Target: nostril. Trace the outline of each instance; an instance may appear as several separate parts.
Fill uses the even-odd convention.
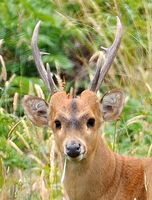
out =
[[[81,145],[79,144],[77,144],[76,149],[79,150],[80,150]]]
[[[80,145],[74,144],[70,145],[67,145],[66,148],[68,150],[79,150],[80,149]]]

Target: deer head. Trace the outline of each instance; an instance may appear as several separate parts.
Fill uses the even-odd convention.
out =
[[[83,91],[80,96],[74,97],[67,93],[63,91],[59,91],[55,84],[53,80],[50,72],[48,68],[46,70],[41,59],[41,54],[37,45],[38,35],[40,25],[39,21],[34,30],[32,40],[32,47],[33,55],[37,68],[42,79],[47,86],[52,95],[50,102],[46,103],[43,99],[37,97],[31,96],[25,96],[23,101],[23,105],[26,113],[29,118],[35,125],[40,126],[49,126],[53,131],[56,144],[57,148],[59,152],[62,157],[67,156],[69,160],[75,161],[79,161],[88,158],[94,152],[96,148],[96,144],[98,140],[99,132],[101,124],[105,121],[117,120],[121,113],[123,107],[124,101],[124,96],[122,91],[117,89],[112,90],[104,95],[100,101],[96,94],[105,76],[113,62],[119,47],[122,35],[122,26],[120,21],[117,16],[117,29],[115,39],[113,43],[110,47],[106,49],[102,47],[104,54],[104,63],[100,52],[91,59],[97,60],[96,65],[96,72],[94,77],[88,89]]]

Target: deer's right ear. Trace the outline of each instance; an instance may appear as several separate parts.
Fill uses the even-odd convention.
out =
[[[23,107],[25,112],[28,117],[33,123],[34,125],[39,126],[48,126],[48,104],[42,99],[38,97],[35,97],[30,95],[26,95],[25,97],[24,95],[23,103]]]

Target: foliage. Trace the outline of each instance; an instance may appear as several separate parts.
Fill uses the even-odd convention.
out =
[[[126,95],[126,105],[121,118],[118,122],[105,124],[103,134],[107,139],[110,148],[119,153],[129,155],[141,157],[143,156],[148,157],[152,156],[152,89],[151,69],[152,63],[152,35],[151,28],[152,14],[151,12],[152,4],[150,0],[135,0],[116,1],[90,0],[86,1],[80,0],[67,1],[63,0],[26,0],[0,0],[0,54],[4,60],[4,65],[0,75],[0,193],[0,198],[5,199],[57,199],[61,199],[62,193],[60,181],[60,176],[57,165],[52,158],[51,148],[53,144],[52,134],[47,130],[34,127],[24,116],[22,105],[22,98],[25,94],[29,94],[41,96],[48,100],[50,98],[48,92],[39,77],[33,62],[30,44],[32,32],[35,25],[38,20],[42,21],[39,37],[39,46],[42,51],[51,53],[43,58],[44,62],[49,62],[52,72],[57,70],[61,77],[67,81],[66,90],[69,91],[71,86],[78,91],[86,88],[94,72],[94,66],[88,62],[91,55],[102,45],[106,47],[110,46],[113,40],[116,23],[116,15],[120,16],[124,29],[123,39],[116,59],[101,89],[99,96],[109,89],[116,87],[123,88]]]

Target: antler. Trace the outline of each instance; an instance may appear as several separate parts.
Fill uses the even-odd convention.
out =
[[[43,64],[41,56],[42,54],[39,49],[37,44],[38,38],[39,29],[41,21],[39,21],[36,25],[33,32],[31,44],[33,56],[36,66],[40,76],[45,84],[49,90],[49,92],[51,92],[53,94],[58,91],[58,89],[53,80],[50,72],[50,69],[47,69],[47,72]]]
[[[104,79],[104,78],[111,66],[118,50],[119,48],[122,36],[122,25],[120,20],[118,16],[117,19],[117,29],[115,39],[112,45],[108,48],[101,47],[101,49],[105,51],[105,56],[103,65],[102,67],[103,53],[99,52],[98,55],[93,56],[91,60],[92,60],[98,56],[98,58],[96,66],[96,72],[94,77],[89,88],[92,91],[97,92]]]

